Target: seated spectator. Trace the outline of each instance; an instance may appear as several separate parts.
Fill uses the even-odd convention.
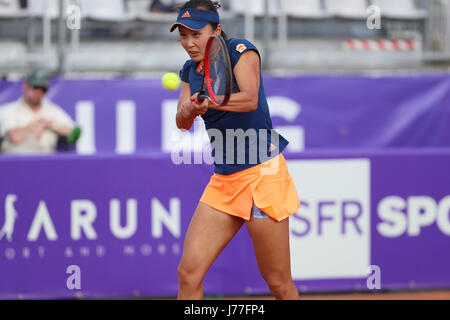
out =
[[[164,4],[161,0],[153,0],[151,6],[150,5],[150,10],[151,12],[162,13],[176,12],[177,11],[175,7],[175,6],[168,5]]]
[[[28,0],[19,0],[20,7],[23,9],[26,9],[28,6]]]
[[[17,101],[0,106],[0,137],[2,137],[0,144],[0,150],[5,153],[27,154],[46,153],[50,153],[54,152],[61,137],[69,137],[75,127],[74,123],[70,117],[61,107],[46,99],[45,95],[50,85],[50,78],[46,73],[38,71],[30,73],[26,78],[23,87],[23,96]]]

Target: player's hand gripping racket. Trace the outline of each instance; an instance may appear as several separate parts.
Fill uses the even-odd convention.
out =
[[[204,76],[201,90],[195,102],[200,105],[205,99],[210,100],[215,105],[219,107],[227,104],[230,98],[232,87],[232,71],[230,57],[227,49],[225,40],[220,35],[212,35],[208,41],[205,52],[204,65]]]

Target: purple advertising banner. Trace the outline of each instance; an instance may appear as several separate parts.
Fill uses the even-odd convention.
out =
[[[450,147],[450,76],[446,74],[423,74],[415,76],[314,76],[281,77],[265,76],[264,83],[274,127],[290,141],[287,152],[297,152],[319,148],[336,149],[345,148]],[[83,154],[110,153],[129,154],[143,152],[167,152],[178,137],[174,136],[178,93],[162,89],[160,79],[135,79],[122,78],[110,80],[73,80],[55,79],[47,97],[60,105],[72,116],[84,130],[78,145],[78,152]],[[0,104],[13,101],[20,97],[22,83],[0,82]],[[197,131],[202,134],[203,128],[200,122]]]
[[[285,154],[302,203],[301,209],[290,218],[291,269],[294,281],[301,292],[450,287],[450,123],[450,76],[445,74],[412,76],[337,76],[265,77],[264,81],[274,125],[290,142]],[[173,146],[183,141],[174,124],[178,93],[162,89],[159,79],[70,80],[54,79],[48,98],[62,106],[84,130],[76,148],[79,154],[62,154],[47,156],[0,156],[0,298],[129,297],[133,296],[172,297],[177,293],[177,269],[188,224],[213,171],[212,166],[202,162],[196,165],[174,164],[170,153]],[[204,286],[206,295],[265,294],[270,293],[258,270],[251,241],[244,226],[223,252],[206,276]],[[19,99],[22,84],[2,81],[0,85],[0,104]],[[195,121],[190,150],[200,151],[205,141],[203,121]]]
[[[0,298],[130,297],[134,296],[173,297],[177,295],[177,266],[180,259],[186,230],[199,199],[213,172],[211,165],[174,165],[169,156],[158,154],[85,156],[63,154],[52,156],[0,156]],[[303,207],[290,218],[291,261],[293,279],[301,292],[450,287],[450,151],[435,149],[406,149],[401,151],[339,151],[292,153],[286,155],[289,170],[294,179]],[[205,295],[265,294],[270,293],[257,268],[252,244],[244,225],[206,275],[204,285]]]

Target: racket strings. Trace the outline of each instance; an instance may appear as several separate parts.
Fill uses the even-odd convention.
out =
[[[224,50],[227,50],[221,44],[217,38],[212,43],[209,49],[208,57],[209,65],[209,76],[208,95],[218,104],[222,104],[226,96],[227,88],[228,90],[227,84],[229,76],[227,74],[227,68],[228,66]]]

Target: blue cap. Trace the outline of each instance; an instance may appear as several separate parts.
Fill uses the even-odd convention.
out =
[[[181,11],[178,16],[177,22],[172,25],[169,32],[172,32],[180,25],[192,30],[199,30],[206,26],[209,23],[220,23],[219,17],[218,13],[212,11],[195,9],[191,8],[188,8]]]

